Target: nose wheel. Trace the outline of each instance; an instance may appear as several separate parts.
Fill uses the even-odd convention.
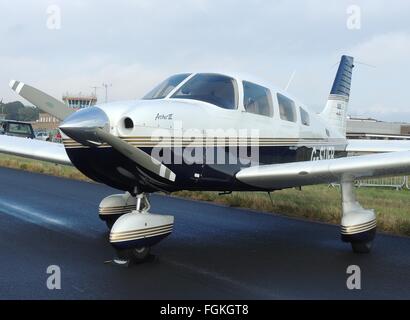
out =
[[[351,242],[351,246],[354,253],[362,254],[366,254],[371,252],[372,245],[372,241],[364,241],[362,242]]]
[[[116,252],[119,259],[129,261],[134,263],[138,263],[142,262],[146,260],[150,253],[151,248],[149,247],[140,247],[142,248],[137,248],[121,249],[123,250],[117,249]]]
[[[111,230],[113,226],[118,218],[119,217],[109,217],[105,219],[105,222],[108,229]]]

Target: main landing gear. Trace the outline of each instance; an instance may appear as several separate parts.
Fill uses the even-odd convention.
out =
[[[151,206],[149,202],[148,195],[144,193],[140,193],[133,197],[130,193],[113,195],[103,199],[100,205],[100,218],[106,222],[108,227],[112,226],[109,239],[111,244],[116,251],[118,257],[123,263],[144,261],[148,257],[150,252],[150,248],[171,234],[173,230],[174,217],[154,214],[149,212]],[[354,191],[354,184],[353,180],[343,180],[341,183],[342,205],[341,237],[342,241],[350,243],[354,253],[370,253],[376,232],[376,217],[373,210],[364,209],[357,201]]]
[[[131,212],[136,209],[136,197],[133,197],[128,191],[124,194],[117,194],[111,195],[107,197],[102,200],[99,206],[99,218],[105,222],[109,230],[111,229],[118,218],[123,215]]]
[[[127,193],[124,195],[115,195],[107,197],[100,203],[100,218],[106,222],[108,227],[112,224],[109,240],[116,251],[118,257],[121,261],[138,262],[144,261],[149,255],[151,247],[159,242],[172,233],[174,220],[173,216],[156,215],[149,212],[151,206],[149,202],[148,195],[144,193],[139,193],[134,198],[131,194]]]
[[[353,180],[341,181],[342,204],[342,208],[341,235],[342,241],[350,243],[352,247],[353,252],[358,253],[369,253],[372,247],[372,243],[375,237],[376,231],[376,218],[374,210],[365,209],[357,202],[354,190],[354,184]]]

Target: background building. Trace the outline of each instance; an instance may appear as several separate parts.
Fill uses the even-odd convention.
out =
[[[347,137],[350,139],[376,139],[391,140],[395,139],[406,140],[410,140],[410,123],[400,123],[379,121],[375,119],[369,118],[353,117],[349,117],[347,124]]]
[[[32,122],[33,129],[36,131],[48,131],[57,129],[60,123],[60,120],[49,114],[45,112],[40,112],[39,114],[39,118],[36,122]]]
[[[66,105],[72,108],[76,109],[80,109],[95,105],[97,101],[97,97],[94,95],[84,95],[80,94],[74,95],[68,93],[64,95],[63,95],[62,99]]]
[[[350,139],[368,139],[375,140],[373,139],[392,140],[410,140],[410,124],[406,123],[388,122],[380,121],[371,118],[349,117],[347,124],[347,137]],[[386,177],[358,180],[356,183],[358,187],[373,187],[394,188],[398,190],[405,188],[410,189],[410,181],[408,176],[398,176],[396,177]]]
[[[67,106],[76,110],[84,108],[95,105],[97,102],[97,97],[94,95],[83,95],[80,93],[76,95],[66,93],[68,94],[63,95],[62,99]],[[60,120],[49,114],[45,112],[40,112],[38,121],[32,123],[34,131],[49,131],[56,130],[60,124]]]

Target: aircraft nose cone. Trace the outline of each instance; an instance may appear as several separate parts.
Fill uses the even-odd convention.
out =
[[[89,108],[82,109],[72,114],[66,118],[59,128],[65,134],[76,141],[84,145],[88,145],[92,146],[101,143],[96,135],[96,129],[99,128],[109,132],[109,119],[104,111],[97,107],[87,107]]]

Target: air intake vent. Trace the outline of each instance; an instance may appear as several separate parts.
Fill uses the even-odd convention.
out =
[[[134,124],[132,119],[128,117],[124,119],[124,126],[126,129],[130,129],[134,128]]]

